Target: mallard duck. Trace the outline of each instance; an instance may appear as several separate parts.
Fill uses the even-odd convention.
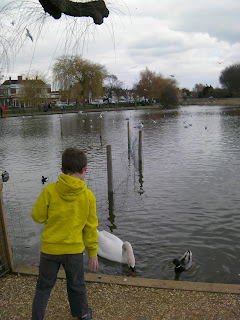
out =
[[[106,231],[97,231],[98,246],[97,253],[98,255],[106,259],[124,264],[128,264],[128,265],[132,274],[135,272],[135,259],[132,246],[128,241],[124,242],[116,236]]]
[[[176,258],[174,259],[172,264],[171,267],[175,267],[175,272],[180,272],[185,271],[191,268],[192,264],[192,252],[189,250],[185,252],[183,256],[179,259]]]
[[[42,184],[43,184],[48,181],[48,178],[43,176],[42,175],[42,180],[41,178]]]

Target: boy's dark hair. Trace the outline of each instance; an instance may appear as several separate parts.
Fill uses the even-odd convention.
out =
[[[87,166],[87,157],[84,152],[80,149],[73,147],[69,147],[63,152],[62,157],[62,168],[64,173],[67,174],[71,174],[76,172],[81,173],[82,169],[86,166]]]

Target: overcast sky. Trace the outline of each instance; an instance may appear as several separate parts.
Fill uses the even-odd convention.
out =
[[[114,74],[124,83],[125,88],[131,88],[133,83],[139,79],[139,73],[147,67],[151,70],[162,74],[165,78],[174,74],[180,88],[187,88],[191,90],[197,83],[207,84],[215,87],[220,86],[219,77],[222,70],[229,65],[240,61],[240,24],[239,20],[240,0],[132,0],[116,0],[106,1],[110,14],[104,21],[103,25],[94,25],[92,18],[73,18],[65,17],[55,20],[49,16],[45,16],[37,0],[14,0],[15,4],[22,3],[22,10],[18,15],[8,16],[4,26],[16,34],[16,27],[19,16],[23,17],[24,10],[29,13],[29,3],[32,8],[32,14],[22,24],[22,34],[20,33],[22,47],[15,56],[15,62],[10,64],[8,70],[4,68],[3,73],[5,78],[11,77],[15,78],[19,75],[26,75],[28,71],[37,70],[51,76],[51,69],[56,58],[64,53],[71,54],[80,54],[84,58],[105,65],[109,73]],[[26,26],[29,30],[33,40],[26,36]],[[7,3],[13,0],[2,0]]]

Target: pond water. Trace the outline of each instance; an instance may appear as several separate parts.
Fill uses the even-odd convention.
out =
[[[99,225],[98,229],[112,232],[123,240],[127,240],[132,244],[136,260],[136,276],[139,277],[171,280],[175,278],[174,270],[170,268],[173,258],[180,257],[187,249],[193,252],[193,267],[180,275],[180,280],[187,281],[229,283],[240,284],[239,260],[240,256],[240,217],[239,213],[240,205],[239,187],[240,183],[240,108],[217,106],[183,106],[173,110],[133,110],[89,113],[6,118],[0,120],[0,172],[7,170],[10,175],[10,180],[4,184],[4,201],[7,217],[9,233],[15,264],[37,265],[39,257],[41,226],[31,220],[30,213],[33,204],[44,186],[41,182],[42,175],[48,177],[48,183],[55,182],[60,172],[62,151],[69,146],[77,146],[85,150],[89,160],[86,179],[86,183],[96,196]],[[100,258],[99,274],[128,275],[128,270],[126,266]],[[111,145],[113,164],[113,197],[108,199],[106,145]],[[135,127],[141,123],[145,124],[142,130],[142,162],[139,162],[139,129]]]

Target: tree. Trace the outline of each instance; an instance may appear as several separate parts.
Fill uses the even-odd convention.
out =
[[[180,91],[182,91],[182,95],[185,99],[186,98],[191,96],[191,91],[189,89],[185,88],[184,88]]]
[[[165,78],[159,73],[157,73],[146,68],[145,70],[140,73],[140,80],[134,86],[137,95],[146,99],[151,103],[154,99],[160,102],[165,106],[174,106],[178,104],[178,92],[177,83],[175,79]]]
[[[120,81],[118,79],[116,75],[107,75],[105,79],[104,88],[104,94],[109,103],[112,98],[114,93],[117,95],[118,99],[122,89],[123,83]]]
[[[53,70],[54,82],[58,85],[59,89],[65,90],[68,94],[68,97],[72,97],[76,102],[82,100],[83,105],[90,96],[93,99],[97,98],[102,95],[102,89],[103,81],[107,74],[105,67],[99,64],[91,62],[83,59],[78,55],[72,56],[67,56],[65,55],[58,58],[56,63],[54,65]]]
[[[160,103],[166,107],[177,106],[179,101],[178,100],[178,94],[179,90],[177,87],[177,82],[175,79],[165,78],[161,77],[163,76],[158,76],[154,79],[153,86],[153,98],[156,100],[160,101]]]
[[[41,74],[37,73],[35,75],[28,77],[24,80],[22,80],[22,86],[19,93],[19,101],[25,105],[31,106],[32,110],[42,104],[47,104],[49,100],[50,86],[51,85],[47,85],[45,79],[44,75],[39,75]]]
[[[225,88],[229,91],[230,95],[237,96],[239,96],[240,94],[240,63],[237,63],[225,68],[221,73],[219,80],[223,88]]]
[[[153,91],[152,93],[153,87],[153,82],[156,77],[156,73],[154,71],[150,71],[147,67],[145,70],[140,73],[140,79],[134,86],[135,91],[138,96],[143,97],[151,102],[152,102],[153,96]]]

